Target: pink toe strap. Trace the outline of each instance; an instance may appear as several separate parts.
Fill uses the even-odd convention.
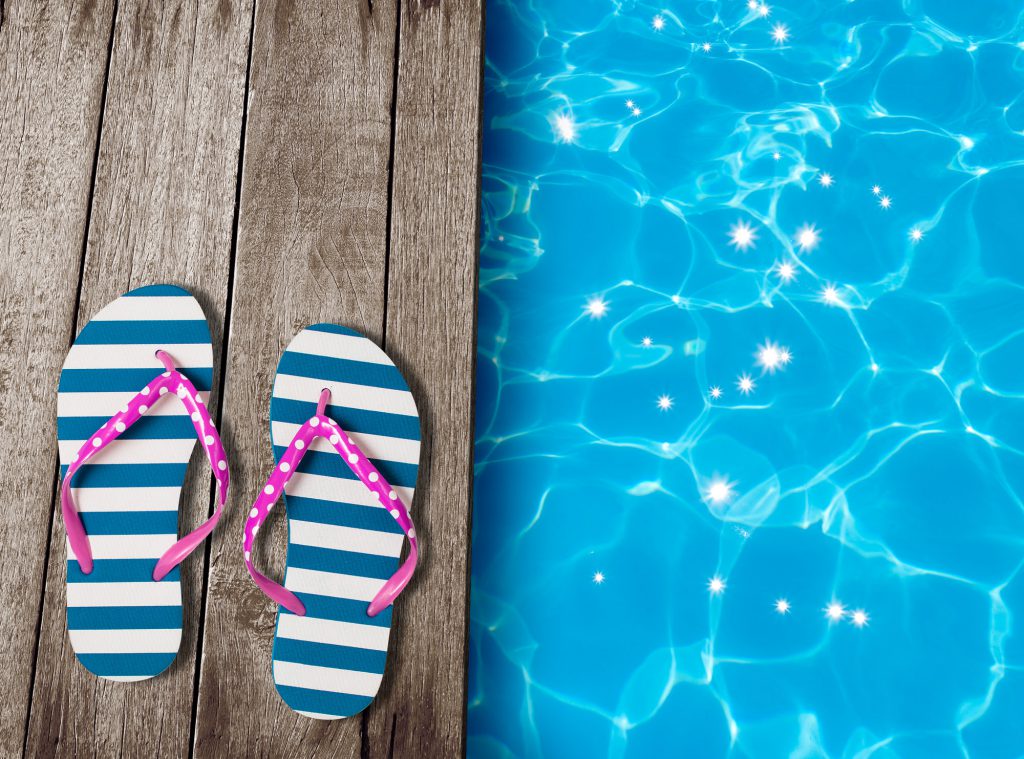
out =
[[[119,437],[145,414],[153,404],[169,393],[173,393],[185,407],[189,414],[197,435],[210,462],[218,485],[218,500],[214,514],[198,528],[182,538],[169,548],[158,561],[153,572],[153,579],[158,582],[190,554],[215,527],[221,515],[228,491],[230,475],[224,450],[220,438],[205,406],[193,384],[176,369],[170,356],[161,350],[156,353],[166,370],[148,384],[86,441],[75,455],[64,476],[61,489],[61,510],[72,553],[84,574],[90,574],[94,568],[90,544],[75,503],[71,485],[73,477],[79,468]]]
[[[312,443],[318,437],[326,438],[358,478],[391,514],[409,539],[410,547],[409,555],[393,576],[387,580],[369,604],[367,614],[372,617],[388,607],[408,584],[414,572],[418,559],[418,543],[415,529],[407,507],[366,456],[336,422],[325,415],[326,393],[321,398],[317,414],[309,419],[296,433],[255,502],[246,521],[243,543],[245,564],[253,580],[268,597],[298,615],[305,615],[305,607],[294,593],[259,573],[252,564],[251,553],[255,536]]]

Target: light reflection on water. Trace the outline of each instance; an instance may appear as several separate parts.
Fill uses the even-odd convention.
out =
[[[906,0],[633,3],[488,1],[468,748],[469,756],[1016,757],[1024,755],[1024,573],[1024,250],[1019,229],[1024,208],[1024,24],[1019,3]]]

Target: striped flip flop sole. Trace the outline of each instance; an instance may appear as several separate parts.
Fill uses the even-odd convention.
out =
[[[305,617],[279,608],[273,650],[273,679],[282,698],[293,710],[318,719],[336,719],[357,714],[373,701],[383,676],[393,611],[390,607],[371,619],[366,606],[397,568],[405,536],[395,520],[354,475],[325,439],[315,440],[284,490],[288,519],[288,552],[284,586],[296,594],[306,607]],[[321,389],[330,388],[332,404],[325,410],[366,454],[407,505],[412,503],[419,462],[420,424],[415,402],[401,373],[375,343],[351,329],[320,323],[301,331],[292,341],[279,361],[270,408],[271,431],[275,460],[280,459],[299,427],[315,414]]]
[[[184,407],[174,399],[161,399],[135,424],[76,473],[72,488],[95,559],[93,573],[83,574],[71,550],[67,547],[67,623],[70,641],[79,661],[92,673],[111,680],[132,681],[154,677],[169,666],[177,654],[182,634],[182,600],[179,568],[175,568],[159,583],[151,579],[158,558],[177,541],[179,496],[197,436]],[[213,356],[209,327],[199,304],[185,289],[158,284],[133,290],[102,309],[80,332],[66,358],[59,380],[57,431],[62,477],[82,443],[163,370],[154,353],[159,348],[170,353],[206,403],[212,386]]]

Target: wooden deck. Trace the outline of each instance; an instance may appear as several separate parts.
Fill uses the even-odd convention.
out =
[[[0,455],[0,493],[0,616],[5,643],[0,649],[0,756],[449,757],[463,753],[477,232],[482,15],[481,0],[232,0],[154,3],[131,0],[0,0]],[[55,403],[58,372],[73,336],[98,309],[128,289],[150,283],[175,283],[191,289],[203,304],[214,334],[215,387],[211,404],[231,458],[233,487],[227,512],[211,541],[184,564],[185,637],[171,670],[150,681],[127,685],[96,679],[77,663],[66,639],[64,603],[65,531],[53,504],[56,484]],[[299,717],[280,702],[269,676],[274,610],[247,577],[239,550],[244,515],[272,462],[267,417],[273,369],[286,342],[303,326],[323,319],[349,325],[379,340],[410,380],[423,417],[425,447],[414,509],[426,559],[398,607],[387,672],[379,697],[360,717],[328,724]],[[183,498],[182,531],[199,524],[213,503],[207,463],[195,456]],[[264,544],[260,564],[281,577],[286,527],[279,517]]]

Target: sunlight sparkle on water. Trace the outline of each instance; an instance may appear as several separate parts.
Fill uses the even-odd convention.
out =
[[[923,231],[918,227],[914,227],[909,234],[909,238],[915,243],[920,241],[923,237]]]
[[[757,239],[757,234],[753,227],[745,221],[740,220],[729,229],[730,244],[734,246],[739,250],[745,252],[752,247]]]
[[[720,386],[714,385],[709,390],[709,394],[712,399],[717,400],[721,398],[723,394],[723,392]]]
[[[660,410],[665,411],[672,409],[674,402],[670,396],[664,394],[659,396],[657,400],[657,406]]]
[[[641,345],[646,348],[652,347],[652,340],[649,336],[645,336],[641,341]]]
[[[777,613],[781,615],[789,614],[791,610],[791,603],[785,598],[779,598],[774,603],[774,608]]]
[[[846,614],[846,610],[843,604],[838,601],[833,601],[825,607],[824,612],[826,618],[833,622],[837,622],[843,618]]]
[[[802,251],[809,252],[816,248],[820,242],[820,233],[814,224],[805,224],[798,230],[795,238],[798,245]]]
[[[789,40],[789,30],[787,26],[781,22],[776,24],[772,29],[771,36],[775,43],[782,44]]]
[[[707,587],[708,591],[713,595],[722,595],[726,589],[726,583],[724,579],[717,575],[716,575],[708,580]]]
[[[892,205],[892,201],[891,197],[887,195],[883,195],[879,201],[879,206],[884,210],[888,210]]]
[[[600,585],[605,582],[605,575],[600,571],[598,571],[593,574],[592,580],[595,584]]]
[[[774,374],[777,370],[782,369],[793,359],[790,351],[787,347],[781,346],[771,340],[766,340],[764,344],[758,346],[757,352],[755,354],[757,364],[765,371],[770,374]]]
[[[842,305],[842,301],[838,290],[835,285],[829,284],[824,289],[821,294],[821,298],[823,302],[829,305]]]
[[[819,184],[824,188],[828,188],[832,187],[835,181],[833,177],[830,173],[825,172],[820,175],[818,179]]]
[[[596,319],[603,317],[608,312],[608,304],[601,296],[594,296],[588,300],[584,310],[589,314],[591,318]]]
[[[796,268],[794,264],[790,262],[778,262],[774,268],[776,276],[784,283],[791,283],[796,277]]]
[[[855,609],[850,615],[851,623],[858,628],[866,627],[870,619],[867,612],[862,609]]]
[[[657,31],[663,30],[665,26],[665,22],[664,17],[659,14],[659,15],[654,16],[651,23],[653,28]]]
[[[574,141],[577,135],[576,127],[574,119],[570,114],[557,114],[554,119],[555,130],[560,142],[569,143]]]
[[[706,490],[706,499],[715,505],[720,505],[728,502],[734,495],[734,485],[724,478],[716,477],[709,484]]]
[[[737,380],[736,386],[743,395],[750,395],[756,388],[756,383],[747,373],[743,373]]]

